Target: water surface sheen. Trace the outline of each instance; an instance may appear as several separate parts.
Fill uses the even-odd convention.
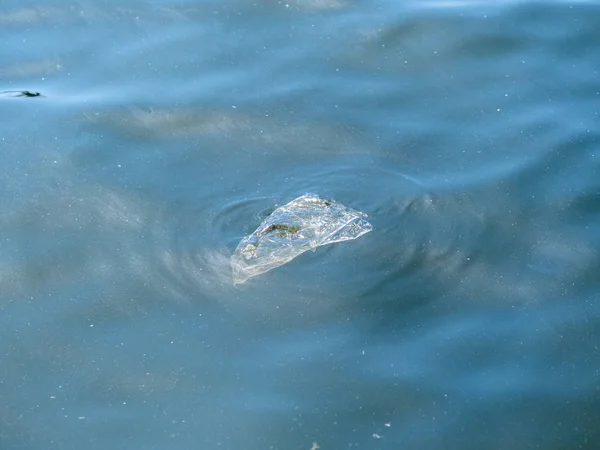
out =
[[[596,2],[324,0],[30,1],[4,0],[0,6],[0,412],[0,449],[245,449],[595,449],[600,448],[600,277],[600,46],[600,8]],[[309,192],[367,213],[375,230],[357,240],[319,248],[234,288],[228,259],[242,237],[252,232],[275,208]],[[24,90],[41,96],[17,96]]]

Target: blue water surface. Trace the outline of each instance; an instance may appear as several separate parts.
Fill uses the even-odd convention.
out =
[[[594,1],[296,0],[31,1],[4,0],[0,7],[0,450],[62,449],[299,449],[600,449],[600,6]],[[357,240],[321,247],[243,284],[233,286],[229,258],[243,236],[251,233],[275,208],[305,193],[313,193],[365,212],[375,229]]]

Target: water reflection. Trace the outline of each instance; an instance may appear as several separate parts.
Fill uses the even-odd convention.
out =
[[[12,65],[10,65],[0,68],[0,77],[7,78],[15,78],[37,76],[41,75],[46,76],[57,73],[64,70],[64,65],[60,58],[43,58],[43,59],[31,61],[22,61]]]
[[[343,125],[325,125],[280,115],[267,112],[260,114],[239,111],[235,106],[225,109],[177,106],[166,108],[153,107],[141,108],[132,107],[90,111],[84,112],[84,119],[97,127],[102,127],[122,135],[129,135],[151,139],[175,139],[201,137],[221,139],[237,145],[242,144],[242,150],[251,146],[260,146],[261,151],[265,151],[289,154],[293,151],[296,157],[333,153],[368,153],[376,151],[375,147],[364,142],[356,128]],[[204,148],[204,152],[218,152],[220,148]],[[240,152],[240,146],[232,150]]]
[[[58,4],[51,5],[23,7],[0,11],[0,24],[7,26],[20,26],[24,24],[49,23],[83,23],[92,24],[96,23],[129,21],[133,24],[141,24],[147,21],[155,21],[163,24],[168,23],[176,23],[209,18],[217,14],[221,14],[226,18],[232,14],[230,10],[231,6],[217,1],[204,2],[200,5],[196,3],[183,1],[166,4],[150,4],[143,2],[129,2],[126,6],[119,4],[100,6],[92,2],[79,1],[66,5]],[[251,11],[258,8],[286,11],[320,11],[337,10],[351,6],[349,2],[338,0],[292,0],[285,2],[258,2],[252,1],[242,2],[236,7],[241,11]]]

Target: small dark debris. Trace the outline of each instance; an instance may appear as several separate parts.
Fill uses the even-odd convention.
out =
[[[3,94],[7,94],[8,96],[17,97],[37,97],[41,95],[39,92],[33,92],[25,90],[26,91],[0,91],[0,95]]]

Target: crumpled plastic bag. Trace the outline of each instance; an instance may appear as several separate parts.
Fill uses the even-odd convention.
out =
[[[244,237],[238,245],[231,258],[234,285],[243,283],[249,279],[285,264],[304,252],[323,245],[355,239],[371,231],[373,226],[365,219],[366,214],[346,207],[332,200],[324,200],[314,195],[306,194],[274,210],[251,235]]]

